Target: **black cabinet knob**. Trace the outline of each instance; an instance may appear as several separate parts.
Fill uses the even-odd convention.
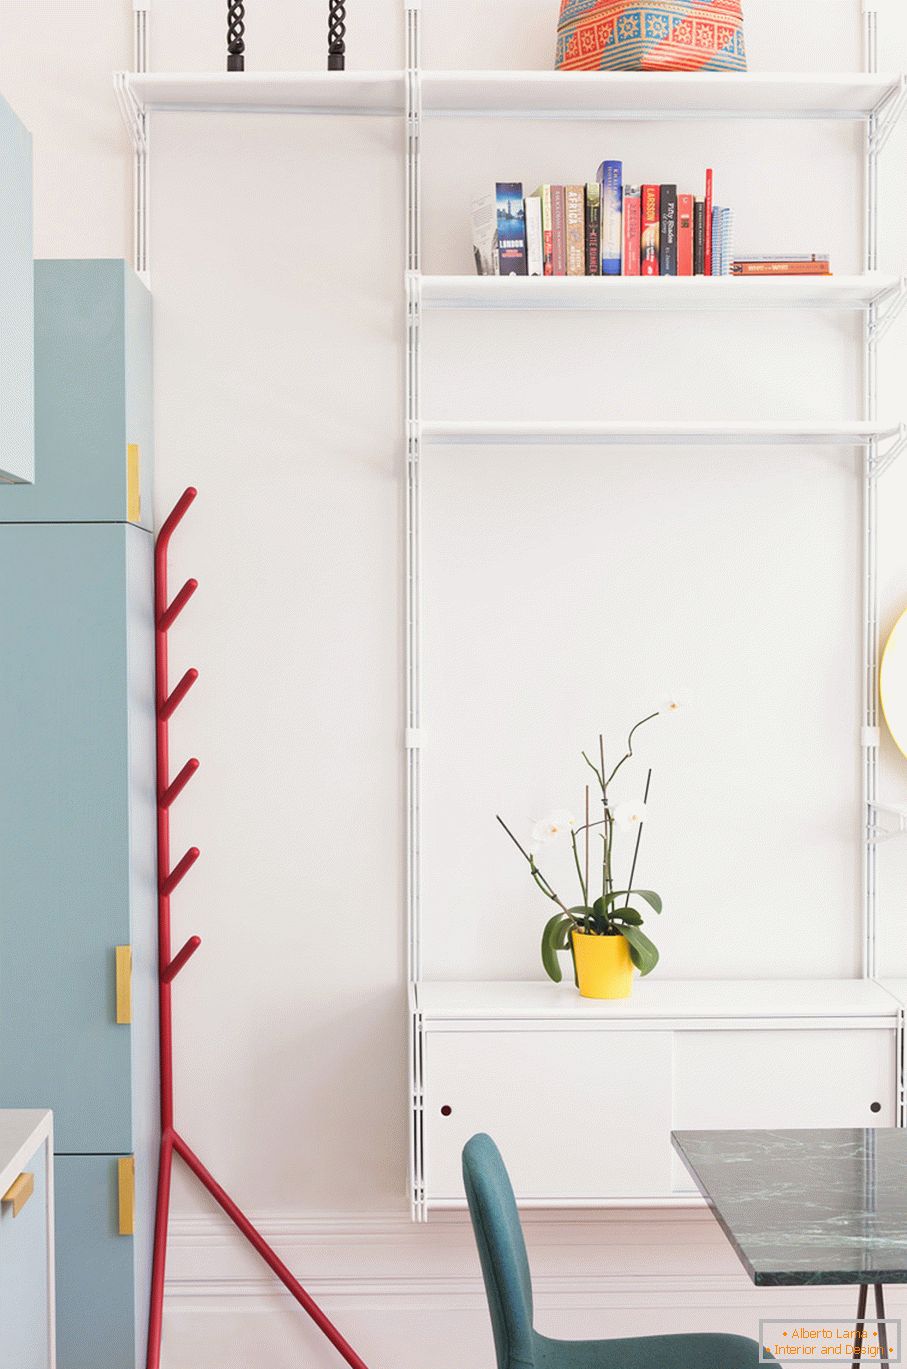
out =
[[[443,1105],[440,1110],[442,1116],[449,1117],[452,1113],[452,1108],[448,1105]]]
[[[870,1111],[876,1114],[880,1112],[882,1108],[881,1102],[876,1101],[870,1104]]]

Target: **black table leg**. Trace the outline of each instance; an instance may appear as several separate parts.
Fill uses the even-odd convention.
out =
[[[868,1285],[862,1283],[859,1287],[857,1314],[854,1343],[854,1351],[852,1363],[852,1369],[858,1369],[862,1355],[862,1338],[865,1328],[865,1319],[868,1289]]]
[[[874,1288],[876,1317],[878,1326],[880,1361],[884,1369],[888,1369],[888,1339],[887,1326],[885,1318],[883,1284],[876,1284]]]

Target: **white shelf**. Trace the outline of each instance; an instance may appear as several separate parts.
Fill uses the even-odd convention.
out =
[[[530,71],[455,71],[422,73],[422,105],[424,114],[440,116],[483,115],[577,119],[590,118],[642,120],[699,117],[864,119],[893,98],[900,86],[900,76],[857,73],[630,73]]]
[[[146,111],[240,112],[351,115],[402,115],[404,93],[403,73],[399,71],[350,72],[287,72],[200,73],[125,73],[125,87]]]
[[[873,273],[853,276],[753,278],[707,277],[552,277],[425,275],[415,277],[423,307],[441,310],[630,310],[864,309],[902,291],[901,277]]]
[[[757,422],[743,423],[729,420],[722,422],[685,422],[635,421],[583,422],[429,421],[422,424],[423,442],[436,445],[779,445],[864,446],[875,440],[897,438],[901,427],[862,422]]]
[[[883,987],[872,980],[712,980],[690,981],[657,978],[637,979],[630,1000],[600,1001],[581,998],[572,982],[556,985],[548,981],[419,981],[414,999],[425,1023],[452,1021],[494,1021],[585,1020],[747,1018],[866,1018],[886,1020],[897,1017],[897,1004]]]
[[[900,75],[853,73],[625,73],[479,70],[421,72],[422,113],[427,117],[500,116],[535,118],[644,120],[697,117],[864,119],[893,100],[901,85]],[[152,73],[123,73],[125,87],[145,110],[284,112],[323,114],[401,115],[405,107],[405,74],[401,71],[327,71]]]

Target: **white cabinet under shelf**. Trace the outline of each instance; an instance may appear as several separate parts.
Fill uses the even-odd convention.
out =
[[[459,1158],[465,1141],[478,1130],[492,1133],[506,1156],[519,1200],[529,1206],[683,1205],[693,1198],[689,1180],[672,1158],[670,1129],[865,1126],[890,1126],[898,1123],[900,1005],[884,987],[867,980],[759,981],[638,981],[628,1001],[596,1002],[580,998],[573,986],[541,982],[419,982],[413,994],[415,1052],[420,1076],[414,1116],[414,1203],[417,1213],[464,1204]]]

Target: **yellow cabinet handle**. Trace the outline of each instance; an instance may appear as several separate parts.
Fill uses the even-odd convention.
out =
[[[140,448],[138,444],[130,443],[127,447],[127,521],[137,523],[141,520],[140,465]]]
[[[135,1227],[135,1156],[127,1156],[118,1158],[118,1228],[120,1236],[133,1236]]]
[[[22,1172],[0,1200],[5,1205],[11,1206],[14,1219],[19,1214],[34,1192],[34,1174],[29,1172]]]
[[[116,946],[116,1024],[130,1024],[132,1020],[132,952],[130,945]]]

